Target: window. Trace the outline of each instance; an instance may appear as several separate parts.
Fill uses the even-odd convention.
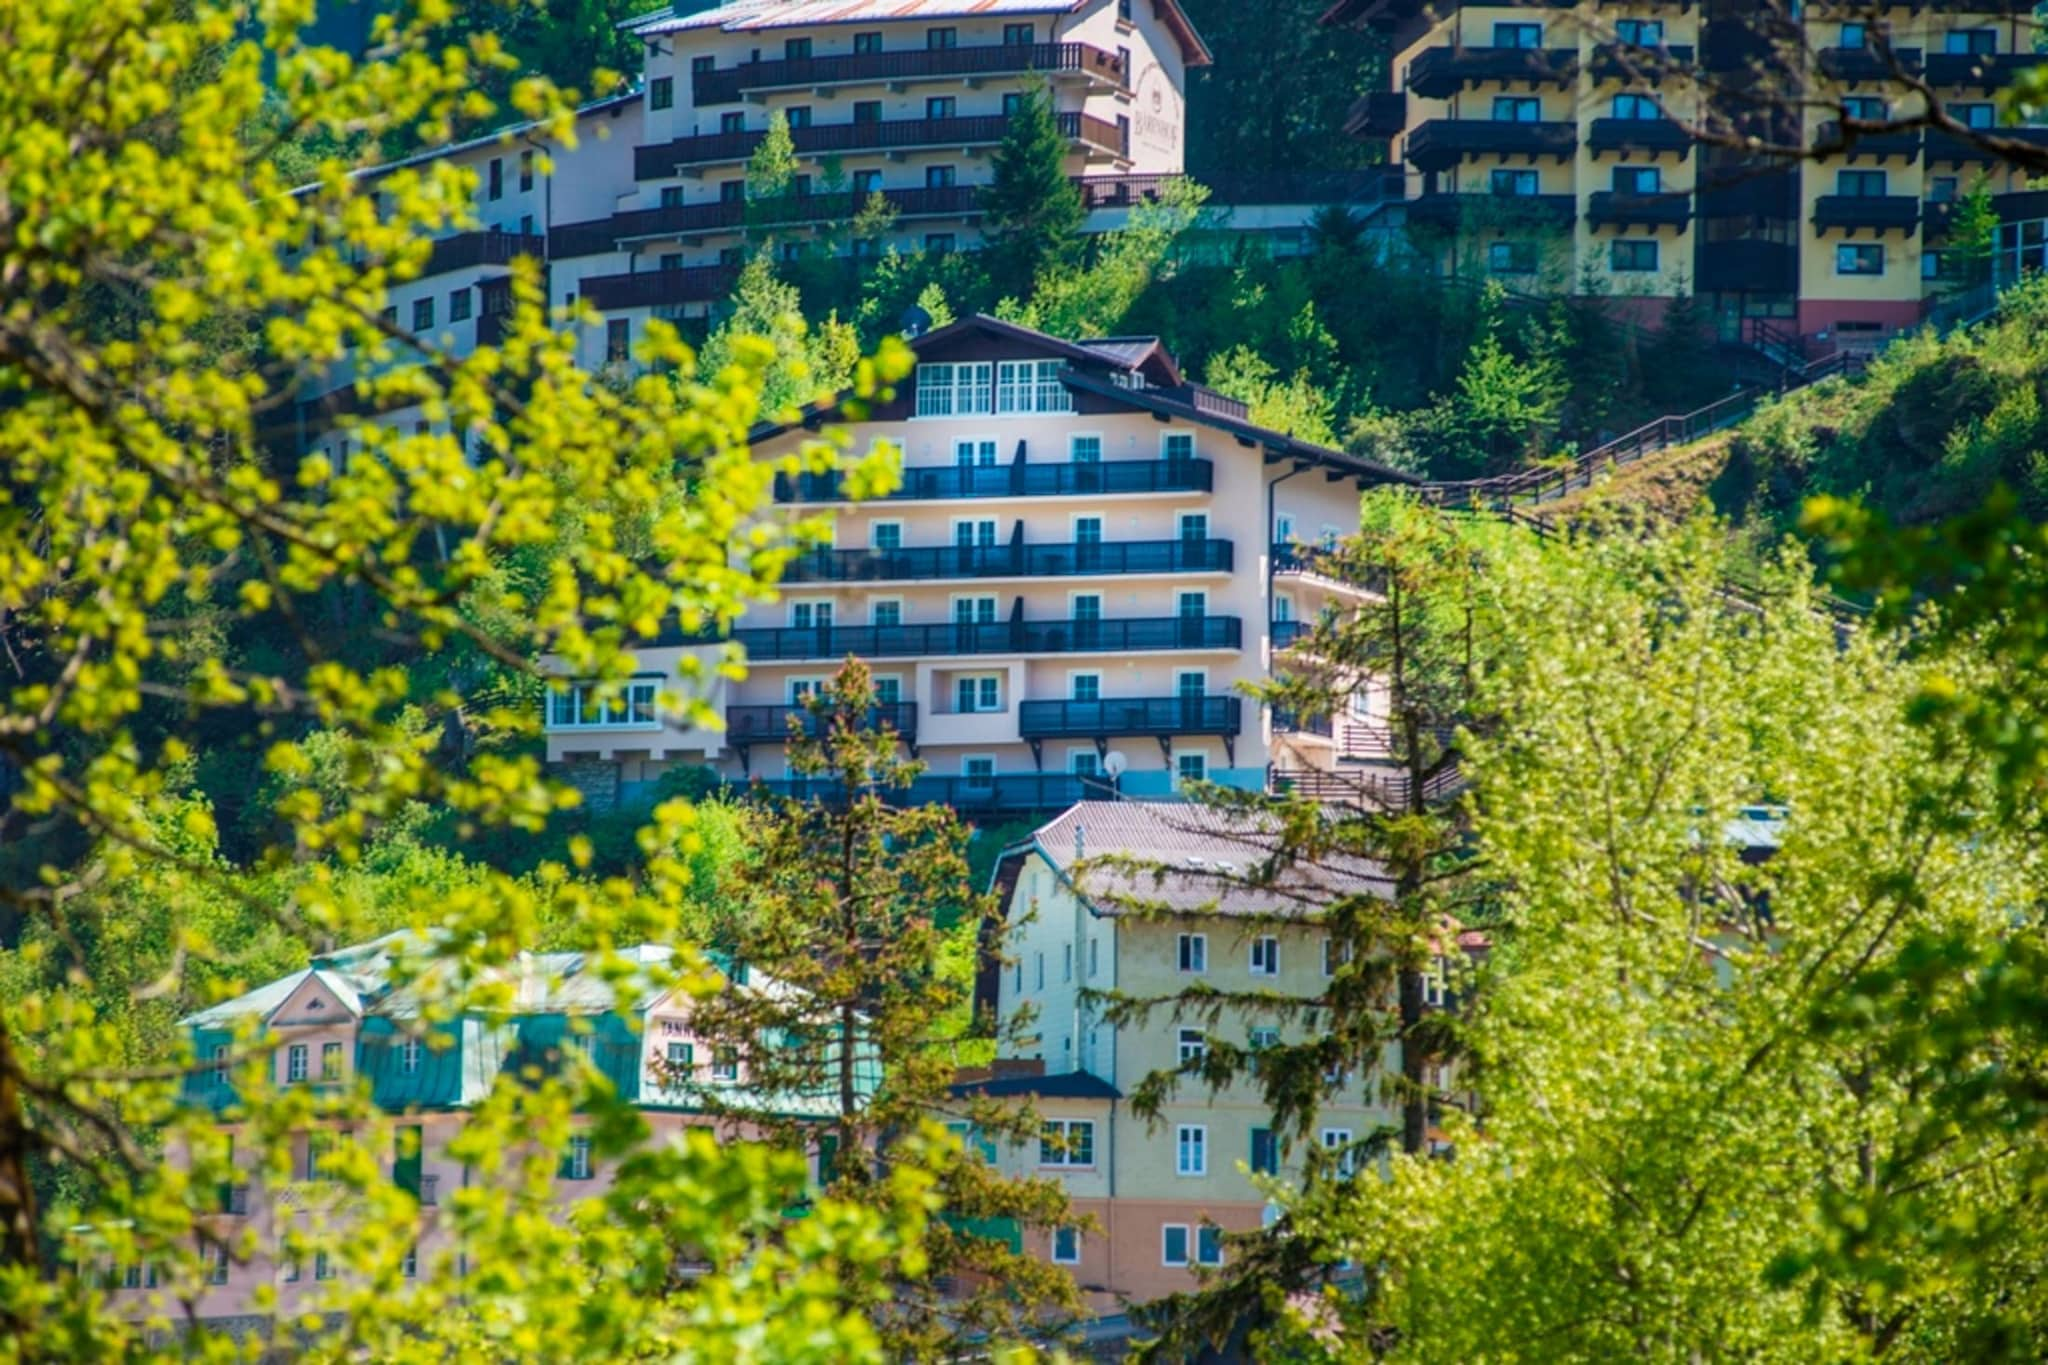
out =
[[[813,111],[809,105],[790,106],[786,111],[787,126],[793,131],[811,127],[813,122]],[[798,195],[809,195],[810,178],[808,174],[796,176]]]
[[[1177,965],[1180,972],[1188,974],[1203,974],[1206,970],[1206,936],[1198,933],[1179,934],[1177,941]]]
[[[997,413],[1070,413],[1072,409],[1071,395],[1061,380],[1063,362],[1055,360],[1001,362],[997,367],[996,408]]]
[[[1254,938],[1250,946],[1250,973],[1259,976],[1277,976],[1279,972],[1279,941],[1277,937],[1268,935]]]
[[[988,362],[919,364],[916,371],[916,415],[921,417],[948,416],[991,412],[993,405],[993,365]]]
[[[328,1253],[324,1251],[317,1251],[315,1255],[315,1278],[318,1282],[333,1279],[334,1274]]]
[[[1178,518],[1179,539],[1183,541],[1206,541],[1208,537],[1208,522],[1207,515],[1203,513],[1182,513]]]
[[[611,319],[607,321],[606,342],[606,363],[620,363],[627,360],[630,352],[630,319]]]
[[[716,69],[716,58],[711,55],[700,55],[692,58],[690,70],[694,76],[708,74]]]
[[[1655,272],[1659,267],[1659,243],[1653,240],[1618,239],[1610,243],[1610,269],[1615,272]]]
[[[1836,193],[1841,196],[1852,197],[1882,197],[1888,193],[1888,173],[1881,170],[1842,170],[1837,173]]]
[[[1014,991],[1020,994],[1024,991],[1024,969],[1022,960],[1018,959],[1014,965]]]
[[[1279,1029],[1269,1026],[1262,1026],[1249,1029],[1248,1042],[1248,1050],[1255,1054],[1270,1050],[1279,1045]],[[1257,1060],[1255,1055],[1253,1061],[1253,1070],[1257,1070]]]
[[[713,1080],[730,1082],[739,1080],[739,1066],[737,1050],[729,1047],[714,1048],[710,1069],[710,1075]]]
[[[585,1180],[592,1178],[590,1140],[587,1136],[579,1135],[572,1138],[569,1149],[563,1160],[561,1175],[564,1179]]]
[[[1250,1130],[1249,1158],[1248,1167],[1254,1174],[1274,1175],[1278,1173],[1279,1157],[1277,1137],[1271,1128],[1255,1127]]]
[[[306,1045],[290,1045],[287,1054],[287,1083],[302,1083],[308,1079],[309,1050]]]
[[[408,1248],[401,1263],[402,1278],[411,1279],[417,1278],[418,1268],[418,1254],[416,1245]]]
[[[1203,1225],[1197,1229],[1197,1239],[1196,1260],[1198,1264],[1209,1267],[1220,1266],[1222,1262],[1222,1234],[1221,1229],[1212,1225]]]
[[[687,1042],[673,1041],[667,1044],[666,1055],[666,1062],[672,1073],[681,1073],[691,1071],[694,1066],[694,1044]]]
[[[679,186],[666,186],[661,189],[659,203],[660,207],[665,209],[682,207],[684,202],[683,189]]]
[[[1988,55],[1996,52],[1997,46],[1996,30],[1989,28],[1952,30],[1944,36],[1944,52],[1953,55]]]
[[[1177,463],[1191,461],[1196,455],[1195,437],[1192,433],[1182,432],[1167,432],[1162,434],[1161,457],[1169,463]]]
[[[1098,435],[1073,435],[1069,437],[1070,461],[1079,464],[1091,464],[1100,463],[1102,458],[1102,438]]]
[[[1324,1128],[1321,1132],[1321,1144],[1326,1151],[1340,1154],[1337,1158],[1337,1168],[1340,1174],[1348,1176],[1354,1173],[1356,1164],[1356,1154],[1351,1148],[1354,1133],[1348,1128]]]
[[[1884,272],[1884,248],[1877,244],[1848,243],[1838,245],[1836,255],[1836,271],[1839,276],[1881,276]]]
[[[1081,1240],[1079,1229],[1072,1227],[1057,1227],[1052,1231],[1050,1260],[1055,1264],[1078,1265],[1081,1259],[1080,1252]]]
[[[863,55],[880,53],[883,49],[883,33],[877,32],[857,32],[853,38],[853,52]]]
[[[448,297],[449,309],[449,319],[452,323],[467,320],[472,316],[473,297],[471,289],[463,288],[451,292]]]
[[[1184,1066],[1190,1063],[1196,1063],[1206,1056],[1206,1042],[1204,1034],[1199,1028],[1183,1027],[1178,1030],[1177,1043],[1177,1055],[1178,1063]]]
[[[1888,106],[1885,100],[1872,96],[1844,96],[1841,102],[1845,117],[1868,122],[1883,122],[1888,116]]]
[[[1539,24],[1502,22],[1496,22],[1493,27],[1493,47],[1526,50],[1541,48],[1543,27]]]
[[[1118,0],[1117,11],[1118,21],[1123,24],[1131,24],[1133,20],[1133,0]]]
[[[1070,699],[1078,701],[1094,702],[1100,700],[1101,677],[1096,673],[1075,673],[1070,676]],[[1099,611],[1099,597],[1096,602]]]
[[[994,787],[995,759],[987,756],[972,756],[963,759],[962,771],[965,787],[975,790],[988,790]],[[1040,972],[1040,983],[1042,987],[1043,974],[1041,957]]]
[[[835,602],[826,601],[800,601],[791,604],[788,623],[793,628],[803,629],[807,628],[828,629],[834,624]]]
[[[1663,22],[1659,20],[1633,19],[1622,18],[1615,21],[1615,31],[1618,42],[1644,48],[1653,48],[1661,46],[1664,40]]]
[[[1609,110],[1612,118],[1634,120],[1650,120],[1664,117],[1661,108],[1654,97],[1646,94],[1623,93],[1615,95]]]
[[[522,192],[532,191],[534,184],[535,160],[533,150],[525,150],[520,153],[519,174],[519,187]],[[530,228],[526,230],[530,233]]]
[[[1864,50],[1868,45],[1868,29],[1866,24],[1859,22],[1850,22],[1841,24],[1838,46],[1843,49],[1852,50]]]
[[[1942,263],[1940,250],[1928,249],[1921,252],[1921,277],[1923,281],[1939,280],[1942,276]]]
[[[1189,1227],[1181,1224],[1163,1224],[1162,1229],[1162,1264],[1171,1267],[1186,1267],[1189,1263]]]
[[[898,705],[901,701],[901,677],[892,675],[874,678],[877,701],[884,705]],[[900,616],[900,602],[885,604],[896,606]]]
[[[991,624],[995,621],[996,599],[992,596],[956,597],[951,604],[954,624]]]
[[[853,104],[852,121],[858,125],[877,123],[881,121],[882,106],[880,101],[858,101]]]
[[[495,201],[501,199],[504,193],[503,158],[492,158],[488,164],[488,200]]]
[[[1541,118],[1541,101],[1535,97],[1512,96],[1496,96],[1492,103],[1492,117],[1494,121],[1529,123],[1538,122]]]
[[[1661,169],[1654,167],[1615,167],[1612,178],[1612,189],[1619,194],[1642,195],[1655,195],[1661,192]]]
[[[401,1068],[403,1073],[409,1075],[418,1073],[422,1050],[421,1040],[415,1037],[407,1037],[401,1045]]]
[[[411,315],[412,331],[419,332],[431,329],[434,325],[434,299],[430,297],[413,300]]]
[[[812,39],[808,37],[793,37],[785,40],[784,59],[788,61],[808,61],[812,55]]]
[[[1029,46],[1035,43],[1035,27],[1028,23],[1012,23],[1004,25],[1002,42],[1006,46]]]
[[[1511,169],[1497,168],[1490,171],[1490,192],[1497,196],[1536,196],[1539,192],[1539,173],[1532,169]]]
[[[1182,1176],[1205,1176],[1207,1172],[1206,1149],[1206,1127],[1201,1125],[1178,1125],[1176,1132],[1176,1174]]]
[[[1176,755],[1175,766],[1177,779],[1182,784],[1203,782],[1207,780],[1207,755],[1197,752]]]
[[[651,110],[659,111],[673,108],[673,77],[659,77],[651,80],[649,84],[649,105]]]
[[[1102,543],[1102,519],[1098,514],[1073,517],[1072,528],[1073,538],[1077,545],[1098,546]],[[1099,604],[1099,595],[1093,599]]]
[[[1063,944],[1062,982],[1071,982],[1073,978],[1073,946],[1071,942]]]
[[[1340,967],[1349,963],[1352,957],[1350,944],[1326,935],[1322,944],[1323,973],[1326,977],[1335,975]]]
[[[1045,988],[1045,954],[1041,951],[1035,954],[1035,988],[1041,991]]]
[[[600,700],[594,687],[577,687],[550,694],[548,728],[560,729],[652,725],[656,723],[658,680],[641,679],[625,683],[620,695],[608,701]]]
[[[729,111],[721,115],[719,132],[727,134],[741,133],[745,131],[745,117],[742,111]]]
[[[933,165],[927,167],[925,177],[926,188],[931,189],[952,188],[956,183],[956,168],[951,165]]]
[[[1089,1120],[1048,1119],[1041,1122],[1040,1161],[1041,1166],[1066,1167],[1085,1167],[1094,1165],[1094,1122]]]
[[[1956,201],[1959,194],[1959,181],[1957,176],[1934,176],[1927,179],[1926,197],[1929,202],[1943,203]]]
[[[208,1249],[208,1283],[216,1285],[227,1284],[229,1272],[229,1252],[225,1246],[213,1246]]]
[[[928,120],[952,119],[957,116],[957,98],[952,96],[927,97],[924,117]]]
[[[1099,940],[1091,938],[1088,943],[1088,955],[1087,976],[1092,979],[1098,974],[1099,966]]]
[[[899,627],[902,623],[902,603],[900,599],[880,599],[870,603],[869,616],[869,624],[876,627],[889,628]]]
[[[1488,245],[1488,270],[1494,274],[1525,274],[1534,273],[1537,267],[1536,250],[1532,242],[1493,242]]]
[[[958,47],[958,36],[957,29],[950,27],[935,27],[927,30],[927,50],[950,50]]]
[[[882,173],[878,170],[869,169],[853,171],[851,179],[852,187],[856,195],[864,199],[882,188]]]
[[[301,1269],[300,1262],[294,1257],[285,1262],[283,1274],[284,1281],[290,1283],[298,1282],[301,1277]]]

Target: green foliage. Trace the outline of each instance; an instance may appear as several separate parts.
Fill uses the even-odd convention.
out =
[[[1227,0],[1188,0],[1184,7],[1216,58],[1214,64],[1190,70],[1187,103],[1187,165],[1199,177],[1267,168],[1275,170],[1327,170],[1354,167],[1375,159],[1369,143],[1340,133],[1354,100],[1384,86],[1385,44],[1371,33],[1319,24],[1322,7],[1311,4],[1248,5]],[[1272,76],[1286,72],[1287,95],[1277,99]]]
[[[1025,94],[1018,110],[1010,116],[1003,138],[992,158],[992,180],[982,191],[984,250],[993,291],[1000,298],[1023,298],[1039,278],[1072,269],[1080,258],[1083,244],[1080,231],[1086,213],[1079,189],[1067,174],[1068,141],[1058,127],[1051,90],[1039,79]]]
[[[996,315],[1067,339],[1114,334],[1171,257],[1175,243],[1193,224],[1208,193],[1194,182],[1170,182],[1156,198],[1133,207],[1127,225],[1096,240],[1092,260],[1083,267],[1054,262],[1038,279],[1027,301],[1004,298]]]
[[[1335,402],[1314,387],[1306,370],[1299,370],[1283,381],[1272,364],[1247,347],[1237,347],[1212,359],[1205,378],[1208,385],[1219,392],[1246,402],[1252,422],[1319,444],[1336,445],[1336,436],[1332,426]]]
[[[731,311],[704,343],[699,368],[716,375],[741,361],[765,339],[774,352],[760,373],[760,404],[764,414],[786,415],[821,397],[841,391],[853,382],[859,362],[859,341],[852,326],[831,315],[815,331],[805,322],[799,290],[779,277],[767,251],[760,251],[743,267],[731,298]]]

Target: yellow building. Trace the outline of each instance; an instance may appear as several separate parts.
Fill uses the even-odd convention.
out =
[[[2031,5],[2011,0],[1791,6],[1744,3],[1419,4],[1412,0],[1338,0],[1326,21],[1377,26],[1390,34],[1389,90],[1361,101],[1349,129],[1386,140],[1407,181],[1407,223],[1453,273],[1491,275],[1516,288],[1610,295],[1621,312],[1655,316],[1678,293],[1709,300],[1724,340],[1773,343],[1810,358],[1837,349],[1870,349],[1923,317],[1931,300],[1951,288],[1939,249],[1959,198],[1982,183],[2012,219],[2048,217],[2017,175],[1980,149],[1936,131],[1856,131],[1925,112],[1913,82],[1926,81],[1952,116],[1975,127],[1997,123],[1996,92],[2036,60]],[[1758,155],[1737,144],[1756,146],[1809,150],[1808,156]],[[2014,129],[2011,136],[2048,140],[2048,130]],[[2023,231],[2007,243],[2017,265]]]

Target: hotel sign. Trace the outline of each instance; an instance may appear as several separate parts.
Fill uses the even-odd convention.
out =
[[[1136,146],[1159,156],[1179,159],[1182,155],[1183,110],[1180,96],[1160,66],[1155,62],[1143,71],[1136,88],[1132,135]]]

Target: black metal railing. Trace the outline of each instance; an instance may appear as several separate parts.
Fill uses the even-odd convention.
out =
[[[1019,705],[1019,731],[1024,738],[1039,738],[1177,734],[1234,735],[1241,731],[1242,699],[1232,696],[1197,695],[1159,698],[1024,701]]]
[[[1063,774],[997,774],[988,777],[922,776],[903,786],[867,788],[892,806],[945,805],[969,813],[1038,811],[1062,809],[1082,800],[1115,799],[1117,792],[1111,780]],[[847,800],[845,784],[835,777],[806,778],[800,777],[734,782],[735,787],[772,796],[837,805]]]
[[[1090,576],[1100,574],[1172,573],[1231,570],[1234,549],[1228,540],[1181,538],[1176,540],[908,547],[893,549],[814,550],[797,557],[784,569],[784,582],[867,582],[936,579]]]
[[[1212,491],[1215,466],[1207,459],[1180,459],[961,466],[903,469],[901,485],[889,495],[888,499],[927,500],[1022,496],[1059,496],[1132,493]],[[841,475],[834,473],[777,476],[774,495],[777,502],[846,501]]]
[[[1002,142],[1012,120],[1008,114],[894,120],[860,120],[837,124],[815,124],[791,130],[791,140],[799,156],[818,156],[852,152],[898,150],[937,146],[970,146]],[[667,179],[685,166],[743,162],[750,158],[767,134],[764,129],[687,136],[635,149],[635,180]],[[1121,155],[1128,153],[1127,135],[1118,125],[1080,113],[1063,113],[1055,116],[1061,133],[1070,140]]]
[[[1275,649],[1283,649],[1289,647],[1310,634],[1313,628],[1313,622],[1299,620],[1276,620],[1271,623],[1271,632],[1272,644]]]
[[[850,654],[867,658],[993,654],[1241,649],[1241,621],[1239,617],[1206,615],[1147,618],[1079,619],[868,626],[786,627],[735,630],[731,638],[755,661],[839,658]]]
[[[830,710],[816,711],[801,705],[765,705],[743,704],[729,706],[725,713],[727,739],[734,742],[781,742],[791,737],[793,724],[804,734],[816,739],[827,733],[836,713]],[[907,739],[913,739],[917,732],[918,705],[910,702],[882,702],[871,707],[857,719],[858,729],[877,730],[886,728]]]
[[[1128,86],[1130,72],[1121,56],[1083,43],[981,45],[940,49],[912,49],[745,62],[732,68],[697,73],[693,79],[694,103],[699,106],[736,102],[745,91],[768,88],[1036,72],[1097,75],[1121,87]]]
[[[1309,716],[1300,715],[1289,709],[1276,708],[1273,714],[1272,727],[1276,733],[1300,734],[1328,738],[1334,737],[1333,718],[1328,714]]]

